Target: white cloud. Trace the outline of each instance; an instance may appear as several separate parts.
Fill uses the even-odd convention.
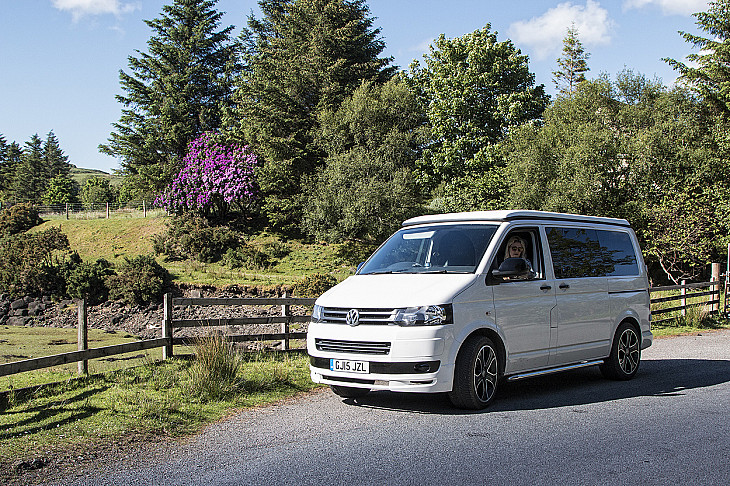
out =
[[[660,8],[665,15],[688,15],[702,11],[707,11],[708,5],[708,0],[624,0],[623,5],[623,10],[640,9],[649,6],[656,6]]]
[[[52,0],[53,6],[59,10],[71,12],[74,21],[88,15],[93,15],[112,14],[116,16],[120,16],[127,13],[130,13],[141,8],[140,3],[123,3],[118,0]]]
[[[610,18],[607,10],[601,7],[596,0],[587,0],[585,5],[574,4],[570,2],[562,3],[550,9],[541,16],[511,24],[509,28],[509,36],[517,45],[530,47],[536,59],[544,59],[553,54],[559,53],[562,48],[562,42],[571,24],[575,24],[580,41],[585,47],[609,44],[611,40],[611,31],[615,22]]]

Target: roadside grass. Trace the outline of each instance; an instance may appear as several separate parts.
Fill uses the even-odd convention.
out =
[[[48,464],[72,451],[88,452],[131,436],[175,437],[190,434],[230,414],[232,410],[258,406],[283,399],[317,387],[309,379],[308,360],[304,355],[282,354],[235,354],[236,368],[231,385],[214,397],[199,391],[195,368],[200,362],[195,359],[176,358],[163,362],[148,361],[145,365],[67,381],[38,389],[31,398],[21,399],[11,396],[8,408],[0,414],[0,483],[5,484],[22,474],[17,465],[23,461],[40,460],[42,464]],[[215,379],[215,374],[207,376]]]

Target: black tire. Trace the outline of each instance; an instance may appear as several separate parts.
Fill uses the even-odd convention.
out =
[[[500,366],[497,349],[491,339],[484,336],[474,336],[464,343],[457,357],[455,366],[453,390],[448,395],[450,400],[455,407],[459,408],[477,410],[482,409],[489,405],[496,394],[500,376]]]
[[[628,380],[634,377],[639,367],[641,351],[640,347],[641,337],[636,327],[627,322],[623,322],[619,326],[614,337],[610,355],[599,368],[604,377],[615,380]]]
[[[337,395],[343,398],[356,398],[361,397],[367,395],[370,391],[369,389],[343,386],[335,385],[330,385],[331,390]]]

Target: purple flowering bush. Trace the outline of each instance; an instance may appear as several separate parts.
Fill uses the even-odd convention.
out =
[[[155,204],[177,214],[192,212],[205,217],[224,217],[234,208],[244,212],[256,201],[258,194],[254,173],[254,169],[258,163],[257,156],[251,152],[248,146],[222,143],[214,133],[206,132],[188,144],[188,153],[183,160],[184,166],[170,185],[156,198]]]

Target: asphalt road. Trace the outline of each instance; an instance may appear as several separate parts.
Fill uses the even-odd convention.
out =
[[[200,436],[150,456],[128,458],[84,477],[69,478],[62,484],[113,485],[225,485],[242,484],[287,485],[363,484],[448,485],[452,484],[609,485],[729,485],[730,479],[730,330],[700,335],[655,340],[654,346],[644,351],[638,375],[630,382],[605,381],[594,368],[504,385],[494,405],[482,412],[465,412],[451,408],[445,396],[406,395],[377,392],[357,400],[341,400],[326,389],[293,401],[245,412],[206,429]]]

